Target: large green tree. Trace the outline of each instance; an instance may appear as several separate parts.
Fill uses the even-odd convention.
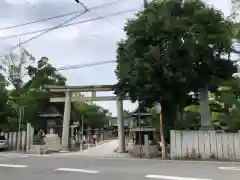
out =
[[[208,100],[208,90],[215,90],[219,79],[229,79],[236,70],[234,63],[227,55],[233,52],[232,40],[234,35],[232,23],[225,18],[221,12],[207,6],[199,0],[181,2],[173,0],[163,0],[150,3],[146,9],[138,13],[135,19],[130,20],[125,27],[126,38],[118,44],[117,55],[117,66],[116,73],[119,81],[117,85],[116,93],[124,95],[128,94],[134,102],[138,99],[151,102],[156,101],[160,101],[163,106],[163,113],[165,121],[165,125],[172,129],[174,124],[173,119],[176,119],[177,115],[176,110],[184,108],[188,102],[188,93],[193,92],[195,97],[200,99],[201,122],[203,126],[211,126],[210,115]]]
[[[11,53],[0,57],[1,65],[1,70],[2,70],[6,80],[7,85],[9,86],[8,97],[9,98],[8,105],[8,124],[10,129],[16,130],[18,127],[19,116],[21,111],[20,107],[22,102],[21,97],[23,94],[22,88],[24,84],[24,79],[26,78],[27,72],[27,67],[35,61],[34,57],[24,48],[22,47],[21,46],[18,53]]]
[[[110,120],[111,114],[108,110],[101,107],[95,104],[88,104],[84,102],[79,102],[74,104],[74,109],[76,113],[76,121],[77,119],[80,123],[83,115],[84,123],[83,121],[85,128],[91,127],[92,128],[103,128],[105,124],[106,126],[108,123],[109,118]]]
[[[52,94],[44,89],[44,85],[59,85],[61,86],[66,85],[66,78],[59,73],[55,67],[51,65],[47,57],[43,57],[36,61],[34,57],[24,48],[20,48],[20,54],[12,54],[2,57],[1,60],[0,72],[6,74],[6,79],[1,73],[0,76],[0,124],[4,124],[0,128],[14,131],[18,130],[19,120],[21,119],[22,128],[29,121],[35,129],[46,128],[46,120],[39,117],[39,113],[44,113],[49,107],[54,106],[62,115],[64,111],[64,103],[50,103],[49,98],[55,95],[65,96],[62,94]],[[72,103],[72,121],[80,121],[83,114],[85,126],[90,126],[93,128],[103,128],[106,123],[107,125],[110,114],[108,110],[96,105],[90,105],[86,103]],[[7,85],[11,85],[9,92],[6,88]],[[22,109],[20,113],[20,107]],[[20,114],[21,118],[19,118]]]
[[[8,93],[6,87],[7,83],[4,76],[1,73],[0,76],[0,124],[4,126],[7,124],[8,124],[8,116],[10,112],[9,109],[10,111],[10,109],[7,103],[8,101]]]
[[[51,96],[50,92],[48,92],[44,89],[44,85],[65,85],[66,79],[66,78],[61,75],[61,74],[57,72],[56,68],[51,65],[47,57],[43,57],[39,60],[38,60],[36,65],[30,65],[27,67],[28,71],[28,76],[31,78],[24,85],[22,89],[24,96],[22,99],[23,104],[25,113],[24,114],[24,120],[28,122],[31,122],[34,127],[39,128],[44,128],[45,126],[45,121],[41,118],[39,117],[39,113],[44,113],[51,105],[49,99]],[[54,103],[54,106],[61,112],[63,112],[63,104],[61,103]]]

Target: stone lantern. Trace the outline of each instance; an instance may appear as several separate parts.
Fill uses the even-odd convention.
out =
[[[131,155],[135,156],[144,157],[151,157],[159,155],[158,150],[158,146],[155,139],[154,140],[154,135],[155,129],[150,125],[150,121],[152,116],[142,104],[140,104],[138,108],[131,114],[132,120],[132,126],[130,130],[131,136],[132,134],[132,139],[130,143],[128,145],[128,151]]]

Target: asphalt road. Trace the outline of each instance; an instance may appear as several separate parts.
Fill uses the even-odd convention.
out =
[[[240,174],[240,163],[225,163],[203,162],[190,162],[172,161],[150,160],[128,159],[108,159],[104,158],[82,157],[78,156],[50,157],[12,156],[0,156],[0,177],[4,180],[24,180],[28,179],[41,180],[47,179],[48,180],[97,180],[151,180],[158,179],[181,180],[239,180]]]

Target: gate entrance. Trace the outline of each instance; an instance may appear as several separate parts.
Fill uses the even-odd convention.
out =
[[[116,101],[117,107],[117,118],[118,126],[119,148],[119,152],[124,152],[125,150],[125,135],[124,128],[123,107],[123,100],[129,100],[129,98],[125,96],[126,97],[114,96],[96,96],[96,92],[108,92],[113,91],[114,87],[114,85],[101,85],[79,86],[58,86],[48,85],[44,87],[51,92],[59,93],[60,92],[65,93],[65,97],[52,97],[50,98],[50,102],[64,102],[64,115],[63,119],[62,140],[62,150],[64,151],[68,151],[69,135],[70,118],[71,106],[71,102],[84,101],[84,102],[103,101]],[[85,97],[79,94],[84,92],[91,92],[91,97]]]

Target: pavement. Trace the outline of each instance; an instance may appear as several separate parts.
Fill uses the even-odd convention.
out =
[[[153,179],[177,180],[239,180],[240,174],[240,163],[220,162],[215,162],[211,161],[207,162],[203,161],[175,161],[171,160],[149,159],[126,158],[124,154],[115,153],[114,151],[118,145],[118,140],[113,140],[84,151],[82,152],[39,155],[35,155],[12,152],[0,152],[0,169],[1,179],[8,180],[23,180],[30,179],[41,180],[44,178],[51,180],[67,180],[65,179],[77,180],[81,179],[88,180],[104,180],[108,179],[123,180],[155,180]]]
[[[80,153],[83,154],[89,154],[87,155],[98,154],[100,156],[105,156],[110,155],[114,153],[115,149],[117,149],[118,145],[118,141],[119,142],[116,138],[116,140],[112,140],[102,144],[96,146],[85,150],[82,152]]]
[[[124,153],[118,153],[114,151],[118,148],[119,141],[117,138],[116,140],[112,140],[96,146],[85,150],[81,152],[79,152],[79,155],[91,156],[106,157],[126,157],[126,154]]]
[[[126,153],[118,153],[114,151],[118,148],[118,139],[114,140],[107,141],[103,143],[88,149],[83,150],[85,151],[72,152],[60,153],[51,154],[51,156],[84,156],[97,157],[114,158],[129,158],[129,155]]]
[[[0,156],[0,169],[1,179],[8,180],[24,180],[28,179],[41,180],[45,179],[54,180],[67,180],[65,179],[77,180],[81,179],[86,180],[104,180],[108,179],[123,180],[152,180],[156,179],[177,180],[239,180],[240,174],[240,163],[200,162],[170,161],[155,160],[153,159],[148,160],[136,159],[122,159],[116,158],[92,157],[92,158],[85,156],[64,156],[60,157],[50,156],[41,156],[43,157],[33,156],[24,157],[16,156]]]

